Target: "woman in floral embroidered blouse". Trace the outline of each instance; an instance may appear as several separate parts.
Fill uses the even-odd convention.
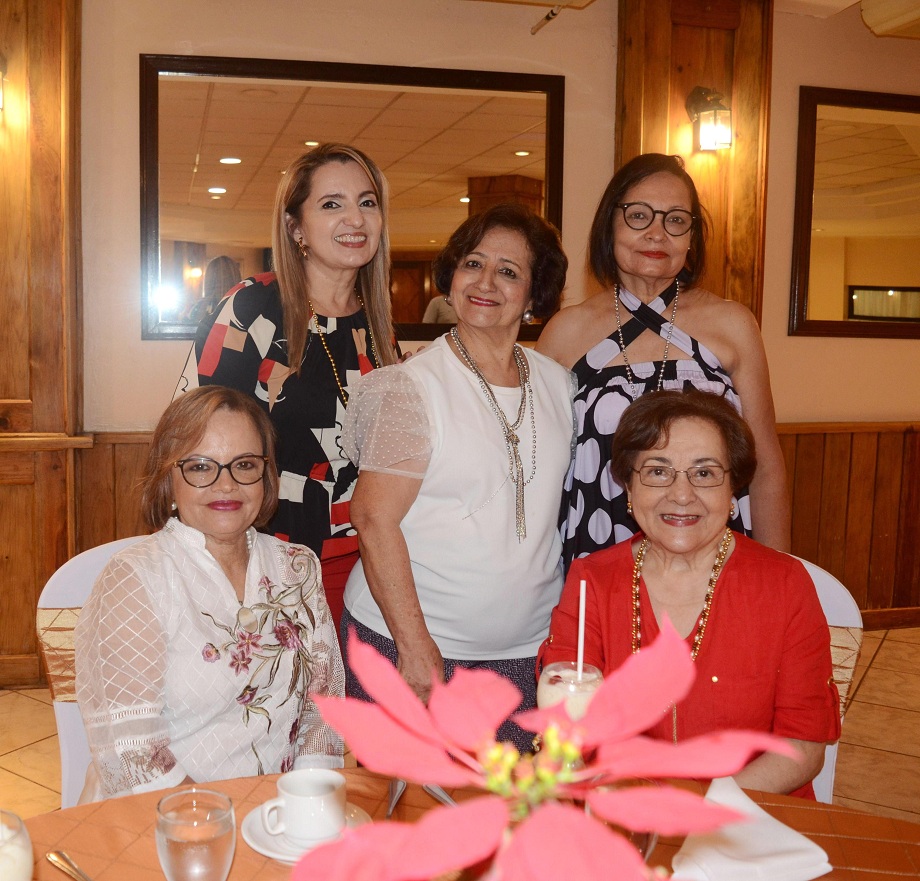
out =
[[[259,406],[241,392],[211,385],[182,396],[168,407],[155,431],[143,485],[142,501],[146,522],[158,531],[116,555],[102,573],[82,611],[75,635],[77,694],[93,758],[81,801],[211,780],[285,771],[297,766],[341,767],[342,741],[320,718],[311,694],[343,695],[344,676],[335,631],[321,582],[319,562],[311,550],[257,532],[255,527],[267,522],[276,504],[278,483],[271,423]]]

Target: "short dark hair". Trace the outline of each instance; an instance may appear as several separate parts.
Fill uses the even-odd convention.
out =
[[[565,282],[568,260],[562,248],[558,230],[543,218],[519,203],[509,202],[493,206],[466,219],[451,236],[447,244],[434,260],[432,270],[436,286],[442,294],[449,295],[454,274],[463,259],[468,256],[492,229],[501,228],[519,232],[526,240],[531,257],[531,288],[532,310],[536,318],[546,319],[558,311]]]
[[[624,202],[630,189],[652,175],[663,172],[673,175],[686,184],[692,201],[690,209],[695,218],[689,235],[691,240],[684,267],[677,277],[687,287],[694,286],[704,273],[706,241],[709,231],[708,215],[701,204],[695,184],[686,170],[682,157],[656,153],[646,153],[633,158],[619,169],[610,181],[600,201],[590,230],[588,256],[591,270],[596,279],[605,286],[612,286],[620,281],[614,250],[613,232],[616,213],[621,210],[617,206]]]
[[[268,458],[263,478],[263,502],[253,525],[258,527],[267,524],[278,502],[279,482],[274,456],[275,450],[274,429],[267,414],[255,400],[237,390],[215,385],[208,385],[194,389],[176,399],[166,408],[155,429],[144,474],[141,480],[141,504],[144,520],[151,529],[160,530],[171,516],[172,482],[178,473],[174,468],[175,462],[194,447],[204,435],[211,418],[218,410],[227,410],[247,416],[262,440],[262,454]]]
[[[657,391],[642,395],[623,412],[613,439],[611,469],[614,476],[623,486],[628,486],[633,476],[636,459],[641,452],[660,448],[668,443],[670,428],[674,422],[685,419],[697,419],[710,423],[719,431],[725,444],[729,459],[730,483],[734,492],[748,485],[755,472],[757,464],[754,437],[749,426],[731,403],[720,395],[691,388],[685,391]]]

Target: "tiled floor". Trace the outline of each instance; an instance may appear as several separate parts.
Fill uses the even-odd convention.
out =
[[[839,749],[834,801],[876,814],[900,817],[920,823],[920,628],[866,633]],[[0,691],[0,806],[26,817],[53,810],[60,806],[59,758],[57,738],[49,693],[41,688],[17,691]]]

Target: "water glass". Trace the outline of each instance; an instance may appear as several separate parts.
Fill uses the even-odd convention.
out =
[[[30,839],[24,824],[18,816],[8,811],[0,810],[0,878],[4,881],[31,881],[33,866],[33,857]]]
[[[156,832],[157,851],[161,867],[168,881],[226,881],[235,852],[236,828],[233,805],[228,797],[219,792],[195,787],[165,796],[157,805]]]

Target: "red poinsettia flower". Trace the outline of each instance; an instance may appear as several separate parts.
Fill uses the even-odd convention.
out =
[[[796,750],[784,740],[757,732],[724,732],[670,744],[640,735],[689,692],[695,673],[689,649],[668,621],[663,621],[659,638],[604,681],[581,720],[571,720],[563,705],[518,714],[514,720],[528,730],[542,732],[542,750],[522,756],[511,744],[495,742],[495,730],[520,702],[519,692],[511,683],[491,671],[458,669],[449,683],[435,683],[426,708],[389,662],[351,633],[348,650],[353,669],[375,704],[316,695],[314,699],[326,721],[344,737],[360,762],[374,771],[423,784],[479,787],[491,794],[455,806],[432,809],[417,824],[377,823],[344,832],[342,838],[306,854],[295,869],[291,881],[416,881],[430,878],[492,858],[501,881],[557,881],[562,877],[607,881],[615,864],[618,880],[647,879],[648,871],[637,850],[603,821],[634,831],[681,835],[707,831],[744,818],[735,812],[710,803],[694,793],[664,785],[632,785],[617,789],[618,783],[655,778],[709,778],[736,773],[756,753],[767,750],[795,757]]]

